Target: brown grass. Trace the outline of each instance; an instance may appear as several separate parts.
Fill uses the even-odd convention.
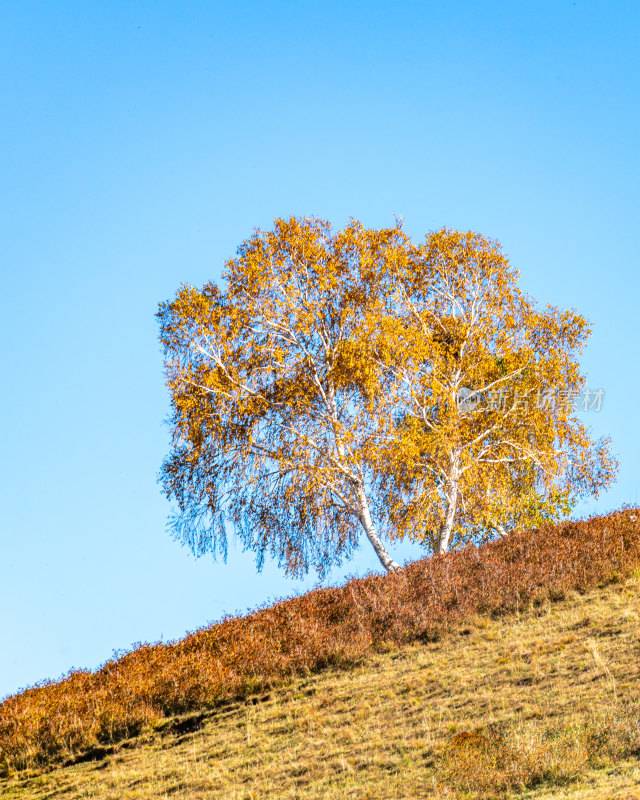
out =
[[[215,709],[164,719],[141,735],[92,752],[92,760],[39,771],[23,771],[0,783],[1,800],[54,797],[101,800],[253,800],[276,797],[280,800],[394,800],[414,798],[515,797],[542,800],[640,799],[640,761],[626,760],[634,745],[633,721],[640,694],[640,570],[624,581],[583,592],[567,591],[564,601],[545,601],[525,612],[498,616],[476,615],[452,627],[436,641],[418,642],[368,655],[350,670],[330,668],[277,685],[266,694],[234,700]],[[469,793],[460,788],[465,760],[454,757],[455,743],[494,730],[516,756],[493,774],[491,788],[468,784]],[[488,763],[474,760],[466,774],[481,778]],[[530,781],[522,767],[531,762],[542,782]],[[567,746],[576,739],[586,743],[588,759],[582,749]]]
[[[451,788],[479,799],[504,796],[545,785],[558,786],[569,785],[591,769],[609,766],[640,754],[640,708],[605,703],[597,712],[591,712],[580,724],[545,726],[536,721],[484,728],[455,734],[440,754],[434,782],[444,788]]]
[[[411,643],[435,642],[465,622],[484,614],[485,618],[542,606],[548,599],[559,601],[573,591],[584,592],[596,585],[622,581],[640,565],[640,529],[638,510],[628,508],[607,516],[548,527],[484,546],[413,563],[394,576],[367,576],[335,589],[321,589],[239,618],[230,618],[169,645],[143,645],[95,671],[76,671],[61,681],[43,684],[6,699],[0,706],[0,769],[5,775],[75,758],[155,728],[172,715],[217,708],[332,666],[354,667],[373,655]],[[615,692],[615,678],[603,672]],[[597,662],[598,648],[588,657]],[[524,672],[523,681],[535,680]]]

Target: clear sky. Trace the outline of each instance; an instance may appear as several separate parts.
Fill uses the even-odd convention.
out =
[[[158,302],[170,298],[183,281],[198,286],[220,276],[224,262],[255,227],[269,228],[276,216],[318,215],[341,227],[351,215],[373,228],[392,225],[394,212],[405,217],[405,230],[416,238],[442,226],[479,231],[501,241],[527,292],[544,304],[576,309],[593,323],[593,334],[582,361],[590,386],[606,390],[603,411],[585,416],[595,435],[610,434],[621,463],[619,482],[603,496],[580,506],[583,515],[640,503],[637,351],[640,100],[640,4],[628,0],[349,2],[82,1],[0,1],[0,234],[2,375],[0,461],[0,696],[75,667],[94,667],[136,642],[176,638],[224,615],[305,590],[316,582],[287,580],[271,563],[258,576],[252,555],[231,547],[228,565],[194,557],[170,538],[165,527],[169,506],[155,480],[169,444],[168,408],[155,315]],[[380,567],[366,540],[356,558],[330,576],[331,583]],[[392,547],[397,561],[423,554],[413,547]]]

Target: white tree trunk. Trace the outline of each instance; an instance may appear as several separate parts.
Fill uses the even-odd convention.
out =
[[[384,568],[389,572],[393,572],[399,569],[399,565],[393,560],[375,531],[363,485],[359,484],[356,489],[356,493],[358,506],[357,511],[359,519],[371,544]],[[341,460],[345,459],[344,449],[337,432],[338,417],[335,399],[335,392],[333,384],[329,383],[327,393],[330,413],[334,424],[334,436],[337,452]]]
[[[359,518],[364,530],[380,561],[384,568],[389,572],[394,572],[400,568],[398,564],[394,561],[384,546],[377,534],[371,518],[370,512],[366,496],[363,489],[359,488],[357,494],[359,509]]]
[[[447,552],[455,518],[458,496],[458,481],[454,479],[447,482],[446,491],[447,504],[446,509],[445,518],[440,530],[439,535],[437,549],[437,554],[443,554]]]

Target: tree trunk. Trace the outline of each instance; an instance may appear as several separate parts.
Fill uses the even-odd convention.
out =
[[[384,546],[377,534],[373,525],[367,500],[363,490],[359,488],[358,492],[359,514],[359,518],[367,536],[384,568],[389,572],[394,572],[400,568],[398,564],[394,561]]]
[[[447,552],[455,517],[458,495],[458,487],[457,480],[449,480],[446,485],[447,508],[444,521],[440,529],[437,550],[437,554],[443,554]]]
[[[389,572],[393,572],[399,569],[399,565],[391,557],[376,532],[372,520],[364,488],[361,484],[357,486],[356,493],[358,505],[358,516],[367,536],[384,568]],[[335,399],[335,392],[333,384],[329,383],[328,390],[329,407],[333,422],[336,447],[340,459],[344,459],[344,452],[342,444],[336,430],[337,414]]]

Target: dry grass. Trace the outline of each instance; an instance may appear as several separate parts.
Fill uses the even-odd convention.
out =
[[[332,668],[295,679],[263,696],[234,701],[215,710],[165,720],[143,736],[119,744],[95,761],[60,767],[44,773],[26,773],[0,783],[1,800],[56,797],[110,800],[132,798],[200,800],[242,800],[272,798],[313,800],[472,797],[517,797],[541,800],[613,798],[628,800],[640,797],[640,765],[630,758],[624,712],[633,717],[640,695],[640,572],[625,580],[582,593],[567,590],[564,599],[548,600],[529,610],[495,618],[477,615],[455,625],[437,641],[414,643],[371,654],[348,671]],[[492,789],[464,795],[450,768],[458,762],[445,759],[464,733],[493,730],[503,730],[510,746],[519,743],[519,752],[546,757],[537,744],[555,746],[559,765],[576,765],[571,775],[549,774],[537,787],[523,790],[499,786],[494,772]],[[606,722],[604,739],[591,741],[591,753],[577,750],[577,758],[567,761],[565,743],[577,729],[595,732],[598,719],[611,712],[618,715],[619,727]],[[476,756],[471,774],[481,774],[483,765]],[[555,743],[547,734],[557,730]]]
[[[64,679],[24,691],[0,704],[0,776],[60,761],[112,745],[149,730],[171,715],[195,710],[214,709],[232,699],[242,698],[334,665],[351,668],[373,654],[413,642],[435,640],[478,614],[489,616],[517,612],[605,582],[618,581],[640,567],[640,514],[633,508],[605,516],[532,531],[483,546],[416,562],[393,575],[356,579],[339,588],[317,590],[240,618],[230,618],[169,645],[145,645],[109,663],[94,673],[79,670]],[[523,682],[536,680],[536,675],[521,666]],[[597,662],[599,655],[596,650],[588,657]],[[615,690],[614,677],[606,676]]]

